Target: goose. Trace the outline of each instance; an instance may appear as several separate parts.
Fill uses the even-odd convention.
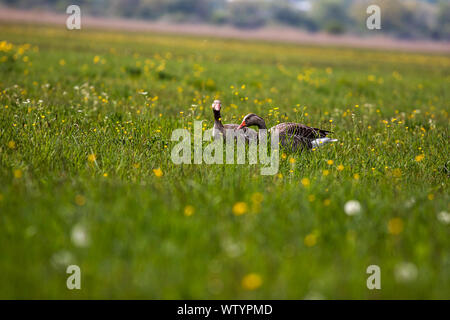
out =
[[[336,139],[331,139],[325,136],[332,132],[325,130],[308,126],[299,123],[286,122],[288,123],[281,123],[269,129],[269,133],[272,133],[276,131],[279,133],[280,142],[282,146],[290,147],[293,152],[304,148],[310,149],[317,148],[331,142],[339,141]],[[267,129],[264,119],[254,113],[250,113],[244,117],[238,129],[240,129],[255,125],[260,129]]]
[[[213,137],[216,139],[223,137],[224,141],[226,141],[226,133],[228,129],[234,131],[242,129],[236,132],[244,136],[246,142],[253,139],[257,139],[258,135],[256,131],[250,128],[240,128],[238,124],[222,124],[220,111],[221,109],[221,100],[214,100],[212,107],[214,115]]]

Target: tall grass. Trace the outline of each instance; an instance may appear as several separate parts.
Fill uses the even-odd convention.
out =
[[[92,30],[68,31],[62,27],[0,25],[0,100],[0,298],[350,298],[450,298],[449,193],[449,56],[275,44]],[[216,98],[223,100],[223,123],[237,123],[250,111],[262,116],[270,127],[280,122],[294,121],[333,131],[339,143],[301,154],[282,153],[279,175],[261,177],[258,165],[174,165],[171,160],[171,132],[177,128],[193,129],[193,120],[204,120],[204,129],[213,127],[211,103]],[[66,266],[79,264],[82,274],[82,290],[66,289]],[[373,263],[381,268],[381,290],[366,289],[366,268]],[[360,214],[347,215],[343,207],[350,200],[357,200],[361,205]]]

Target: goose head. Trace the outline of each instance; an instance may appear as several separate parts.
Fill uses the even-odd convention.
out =
[[[221,107],[221,101],[219,100],[214,100],[213,104],[212,105],[212,109],[216,111],[220,111]]]
[[[243,119],[242,122],[239,127],[239,129],[243,128],[244,127],[249,127],[254,125],[261,129],[266,129],[266,125],[264,119],[257,115],[253,113],[249,113],[251,114],[247,114]]]

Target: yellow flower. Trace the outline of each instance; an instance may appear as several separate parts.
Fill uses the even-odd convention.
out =
[[[242,287],[246,290],[254,290],[259,288],[262,284],[262,279],[260,275],[256,273],[250,273],[243,277],[242,282]]]
[[[323,170],[323,176],[328,176],[329,174],[329,170]]]
[[[332,160],[328,160],[327,163],[329,165],[331,165],[335,162]]]
[[[392,218],[388,223],[388,230],[390,234],[396,235],[400,234],[403,230],[404,225],[402,219],[400,218]]]
[[[95,154],[92,154],[88,155],[88,161],[91,162],[91,163],[96,161],[96,156]]]
[[[337,170],[339,171],[343,171],[344,169],[344,167],[341,163],[339,166],[338,164]]]
[[[301,182],[304,187],[308,187],[310,184],[310,179],[308,178],[302,178]]]
[[[15,149],[16,145],[14,141],[9,141],[8,143],[8,147],[11,149]]]
[[[21,170],[19,169],[17,169],[13,171],[13,174],[16,179],[20,179],[22,176],[23,175]]]
[[[104,173],[103,176],[106,177],[109,175],[106,173]]]
[[[355,173],[353,177],[354,177],[355,180],[359,180],[360,176],[358,173]]]
[[[424,154],[420,154],[422,155],[418,155],[415,157],[415,161],[418,162],[422,161],[424,158],[425,157]]]
[[[155,176],[159,178],[163,176],[163,170],[162,172],[161,168],[156,168],[158,169],[153,169],[153,172]]]
[[[292,156],[289,160],[290,163],[293,164],[296,162],[295,158],[292,158]]]
[[[189,217],[189,215],[190,217],[193,213],[194,215],[195,209],[193,206],[189,205],[187,205],[184,210],[184,215]]]
[[[261,204],[263,200],[263,196],[261,193],[257,192],[251,196],[252,206],[252,212],[257,213],[259,213],[261,210]]]
[[[313,233],[309,234],[304,238],[304,244],[308,247],[313,247],[317,242],[317,236]]]
[[[288,156],[284,153],[282,153],[282,159],[286,159],[287,157]]]
[[[100,61],[100,57],[99,56],[95,56],[93,60],[94,64],[96,64]]]
[[[0,51],[6,52],[10,51],[13,47],[13,44],[9,43],[6,41],[1,41],[0,44]]]
[[[247,204],[244,202],[238,202],[236,203],[235,203],[232,209],[233,213],[237,216],[245,214],[248,210]]]
[[[261,193],[257,192],[255,193],[253,193],[251,197],[252,202],[257,203],[259,203],[263,201],[263,195]]]
[[[79,206],[83,206],[86,202],[86,201],[85,197],[81,195],[77,195],[75,198],[75,203]]]
[[[394,177],[399,178],[402,176],[402,172],[401,169],[397,168],[395,169],[394,169],[392,173]]]

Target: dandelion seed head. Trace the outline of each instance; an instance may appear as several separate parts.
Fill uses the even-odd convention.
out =
[[[71,239],[73,244],[78,247],[85,247],[89,245],[89,240],[88,235],[84,226],[79,224],[73,227],[71,233]]]
[[[437,216],[438,221],[439,221],[444,224],[450,224],[450,213],[449,213],[445,211],[442,211],[438,213]]]
[[[66,250],[62,250],[53,254],[50,260],[51,263],[54,268],[60,269],[64,269],[69,265],[73,263],[74,259],[74,257],[72,253]]]
[[[359,201],[355,200],[350,200],[345,203],[344,208],[345,213],[350,216],[357,215],[361,213],[361,205]]]
[[[413,281],[417,278],[418,274],[418,270],[416,265],[410,262],[403,262],[396,265],[394,271],[395,278],[397,282],[401,283],[405,283]]]

